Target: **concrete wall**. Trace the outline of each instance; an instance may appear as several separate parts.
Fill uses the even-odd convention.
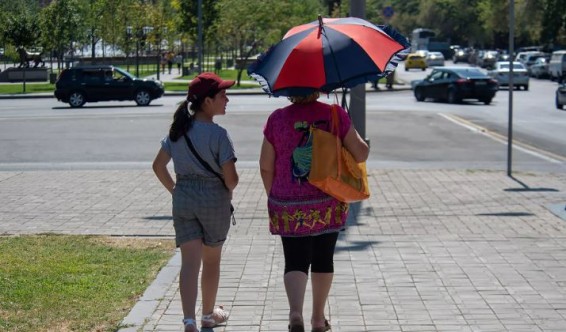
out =
[[[0,72],[0,82],[22,82],[24,79],[25,74],[25,80],[31,82],[44,82],[48,81],[48,68],[19,68],[11,67],[13,68],[8,68],[4,71]]]

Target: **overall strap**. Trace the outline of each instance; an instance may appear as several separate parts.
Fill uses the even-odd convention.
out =
[[[203,167],[220,179],[224,186],[228,189],[226,185],[222,176],[217,172],[199,155],[187,134],[186,133],[183,135],[186,141],[189,148],[195,157],[196,157]]]

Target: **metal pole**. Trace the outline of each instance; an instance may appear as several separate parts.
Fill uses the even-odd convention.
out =
[[[350,114],[354,126],[362,138],[369,144],[369,140],[366,136],[366,123],[365,112],[366,108],[365,99],[365,83],[357,86],[351,89],[350,100]],[[365,8],[366,0],[350,0],[350,16],[365,19]]]
[[[513,81],[513,63],[514,61],[513,57],[514,53],[514,0],[509,0],[509,83],[509,98],[508,125],[508,135],[507,158],[507,174],[510,178],[512,175],[512,151],[513,129],[513,92],[514,88]]]
[[[203,61],[203,36],[202,15],[202,0],[198,0],[198,65],[197,67],[199,74],[202,73]]]

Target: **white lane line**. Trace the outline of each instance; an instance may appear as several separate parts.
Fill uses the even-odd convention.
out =
[[[507,137],[494,132],[455,115],[436,113],[440,116],[454,123],[470,130],[481,134],[505,145],[508,145]],[[513,148],[539,158],[553,163],[560,164],[566,160],[566,158],[547,151],[542,150],[533,146],[513,140]]]

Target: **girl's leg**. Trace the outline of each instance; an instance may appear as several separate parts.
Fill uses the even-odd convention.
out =
[[[198,277],[201,265],[202,249],[202,239],[196,239],[184,243],[180,246],[182,263],[181,262],[180,279],[179,283],[183,314],[185,318],[195,319],[196,315],[196,302],[198,294]]]
[[[211,247],[205,245],[203,248],[202,263],[203,261],[203,269],[201,278],[202,300],[202,311],[203,315],[212,313],[213,312],[219,285],[220,273],[220,267],[222,246]]]
[[[328,297],[332,284],[334,271],[333,262],[335,247],[338,237],[338,232],[313,237],[313,255],[311,271],[312,272],[311,281],[313,298],[311,323],[313,328],[325,327],[325,316],[324,311]]]

